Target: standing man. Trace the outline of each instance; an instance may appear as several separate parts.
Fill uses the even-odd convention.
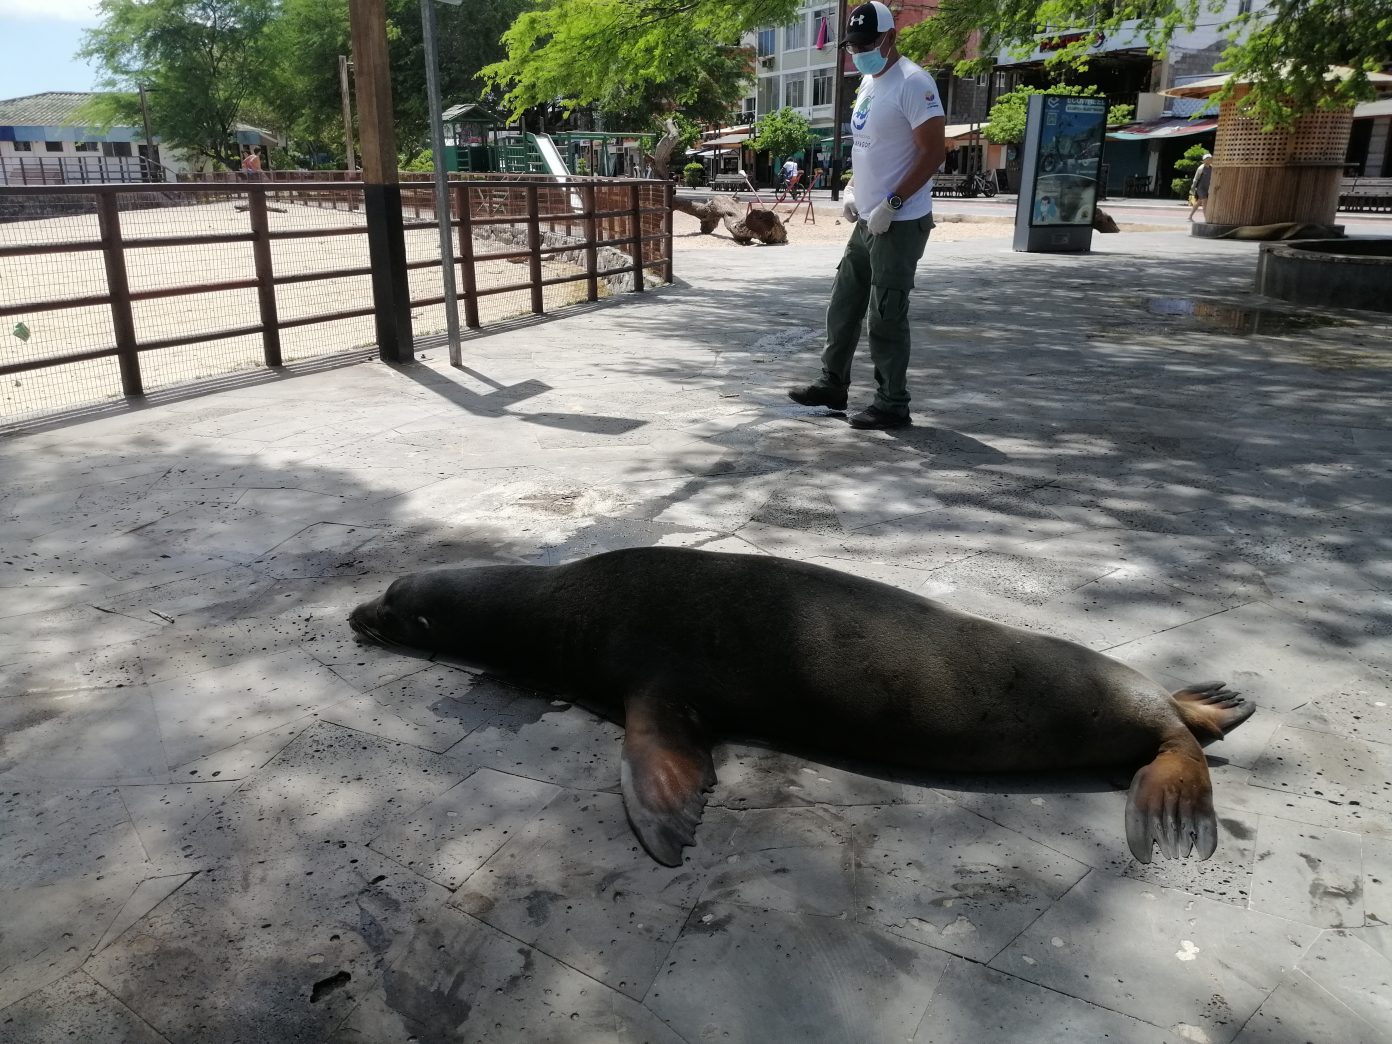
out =
[[[879,430],[911,425],[907,373],[910,351],[908,296],[914,285],[914,273],[932,228],[932,177],[945,160],[945,113],[933,78],[918,65],[899,55],[893,15],[879,0],[853,8],[842,40],[862,78],[852,113],[854,189],[844,192],[843,215],[855,224],[833,284],[820,380],[810,386],[790,390],[789,398],[803,405],[845,410],[853,358],[868,308],[870,349],[877,388],[872,404],[849,420],[853,428]],[[866,211],[857,209],[857,196]]]
[[[1190,194],[1191,210],[1188,220],[1193,221],[1195,213],[1202,208],[1206,219],[1206,205],[1211,181],[1213,156],[1209,153],[1204,153],[1192,181]]]

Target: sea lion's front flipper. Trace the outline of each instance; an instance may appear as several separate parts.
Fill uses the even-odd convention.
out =
[[[1135,858],[1144,864],[1151,861],[1153,844],[1158,843],[1163,854],[1169,858],[1187,858],[1192,848],[1199,859],[1208,859],[1216,848],[1217,828],[1212,799],[1212,789],[1206,761],[1198,743],[1192,734],[1185,730],[1177,733],[1162,743],[1158,757],[1135,773],[1129,792],[1125,819],[1128,845]]]
[[[652,857],[668,867],[682,864],[682,847],[692,844],[706,801],[705,793],[716,783],[708,738],[691,708],[679,701],[649,692],[628,697],[625,701],[625,733],[622,763],[622,792],[628,818],[641,843]]]

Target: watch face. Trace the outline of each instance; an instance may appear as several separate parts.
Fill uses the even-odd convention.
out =
[[[895,210],[902,208],[903,204],[903,199],[897,195],[891,195],[888,199],[888,203],[891,208]]]

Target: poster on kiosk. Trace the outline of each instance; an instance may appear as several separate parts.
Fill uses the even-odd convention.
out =
[[[1014,250],[1032,252],[1076,252],[1090,249],[1108,107],[1104,98],[1055,95],[1036,95],[1029,97],[1021,177],[1013,242]]]

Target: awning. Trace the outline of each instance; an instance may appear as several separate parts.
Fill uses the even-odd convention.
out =
[[[1105,137],[1110,140],[1156,140],[1178,138],[1201,134],[1215,130],[1218,124],[1216,117],[1193,120],[1178,118],[1169,118],[1126,125],[1114,131],[1109,131]]]
[[[701,142],[700,144],[703,148],[718,147],[731,147],[746,144],[749,140],[749,135],[728,135],[714,139]]]
[[[986,124],[982,121],[975,124],[969,123],[964,124],[946,125],[944,129],[944,139],[956,139],[980,135],[984,130]]]
[[[1360,103],[1354,108],[1353,118],[1358,119],[1392,115],[1392,98],[1376,101]]]
[[[1227,84],[1232,74],[1220,74],[1186,84],[1175,86],[1160,92],[1164,96],[1187,98],[1204,98],[1215,94]],[[1354,71],[1347,66],[1335,66],[1329,67],[1325,79],[1330,80],[1349,79]],[[1392,75],[1373,72],[1367,74],[1369,82],[1383,89],[1392,83]]]

